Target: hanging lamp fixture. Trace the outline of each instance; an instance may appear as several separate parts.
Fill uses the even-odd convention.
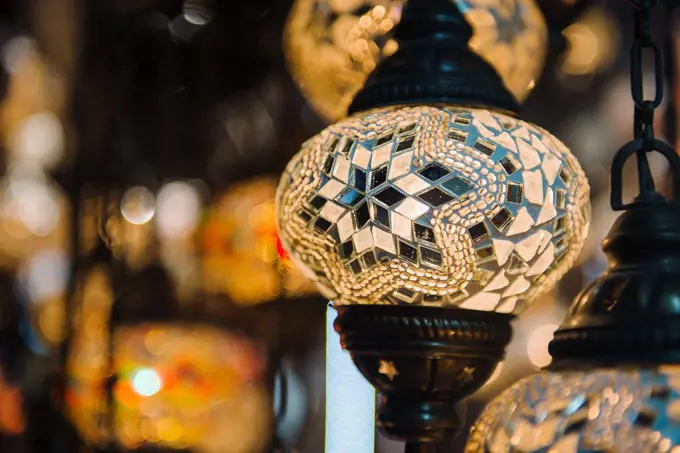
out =
[[[680,314],[678,306],[680,273],[680,158],[669,145],[655,138],[653,124],[655,109],[659,107],[663,94],[663,67],[662,52],[652,39],[651,17],[656,0],[631,0],[635,18],[635,38],[631,54],[631,83],[635,109],[634,140],[623,147],[614,157],[611,174],[611,207],[622,212],[602,245],[611,266],[578,296],[562,326],[558,329],[549,348],[554,361],[544,372],[521,380],[502,394],[487,407],[472,432],[466,452],[504,453],[510,451],[576,453],[596,451],[634,452],[655,451],[674,452],[680,450]],[[667,199],[656,191],[647,160],[647,152],[660,152],[669,162],[672,175],[672,199]],[[625,160],[636,154],[640,193],[632,202],[625,204],[622,200],[622,170]],[[651,52],[655,62],[655,96],[653,100],[643,98],[642,52]]]
[[[467,47],[473,32],[460,10],[449,0],[415,0],[407,3],[395,32],[399,50],[378,65],[352,103],[349,118],[330,127],[305,143],[286,169],[277,192],[277,215],[282,243],[300,270],[332,301],[339,314],[335,326],[358,369],[382,394],[377,423],[387,437],[407,441],[406,452],[428,452],[457,433],[461,426],[454,404],[481,387],[502,359],[511,336],[510,320],[538,295],[551,287],[571,267],[583,243],[590,211],[588,183],[577,161],[565,146],[545,130],[517,118],[517,104],[492,67]]]
[[[284,33],[284,48],[291,75],[315,111],[328,121],[338,121],[347,116],[348,106],[377,64],[394,53],[400,47],[393,34],[396,25],[401,21],[403,9],[408,2],[404,0],[295,0]],[[466,43],[498,72],[505,85],[516,100],[522,103],[533,88],[542,71],[548,47],[548,32],[544,18],[534,0],[451,0],[472,26],[474,36]]]

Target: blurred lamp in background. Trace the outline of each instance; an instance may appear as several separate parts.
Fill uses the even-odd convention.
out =
[[[282,243],[300,270],[334,303],[339,315],[335,323],[343,344],[364,376],[384,393],[377,420],[386,436],[408,441],[407,449],[442,440],[460,428],[453,403],[478,389],[487,380],[502,357],[510,337],[510,313],[518,313],[537,296],[552,286],[570,267],[582,247],[590,212],[588,184],[578,162],[564,145],[546,131],[515,117],[517,104],[491,66],[467,47],[472,31],[459,7],[445,0],[422,0],[406,4],[395,35],[400,40],[397,52],[379,64],[349,108],[353,115],[310,139],[288,165],[277,191],[277,213]]]
[[[102,445],[113,442],[128,450],[147,445],[157,445],[175,449],[189,448],[197,452],[214,453],[248,453],[261,451],[268,442],[271,429],[271,398],[264,382],[265,359],[260,351],[245,338],[217,327],[203,324],[155,323],[118,326],[114,328],[111,353],[108,344],[111,298],[106,276],[101,269],[95,269],[88,277],[84,289],[82,310],[78,315],[68,366],[69,382],[67,401],[71,419],[89,445]],[[110,395],[107,391],[109,376],[115,377]]]
[[[209,211],[201,231],[203,270],[206,292],[213,294],[224,294],[233,302],[240,305],[250,305],[282,299],[291,299],[316,296],[317,291],[314,285],[295,268],[280,242],[277,231],[274,197],[277,183],[274,178],[261,177],[233,185],[227,192],[217,197]]]
[[[391,32],[400,19],[405,0],[295,0],[284,35],[286,54],[293,77],[316,112],[329,121],[336,121],[346,116],[349,105],[369,74],[383,58],[392,55],[399,47]],[[469,41],[469,47],[487,60],[498,72],[509,90],[521,102],[526,98],[542,71],[547,47],[547,29],[540,11],[532,0],[452,0],[463,13],[474,29],[474,34]]]

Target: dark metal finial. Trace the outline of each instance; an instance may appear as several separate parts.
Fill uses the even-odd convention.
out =
[[[364,87],[357,94],[349,109],[349,114],[378,107],[409,104],[440,104],[444,103],[493,108],[513,113],[519,111],[517,102],[504,85],[496,71],[485,61],[467,46],[473,32],[459,8],[450,0],[410,0],[404,7],[400,23],[395,28],[395,38],[399,45],[398,51],[380,63],[369,77]]]

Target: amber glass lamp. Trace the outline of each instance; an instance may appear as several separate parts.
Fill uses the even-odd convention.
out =
[[[95,268],[84,281],[83,302],[79,310],[68,362],[67,406],[70,418],[88,445],[99,446],[115,445],[127,452],[150,445],[176,450],[188,449],[209,453],[249,453],[263,451],[268,443],[273,421],[271,417],[271,397],[265,382],[265,359],[262,352],[243,336],[204,322],[144,322],[113,325],[110,312],[113,303],[110,282],[103,268]]]
[[[466,45],[474,32],[458,6],[446,0],[417,0],[407,3],[394,34],[399,49],[378,65],[350,106],[351,117],[329,127],[306,142],[287,167],[277,191],[277,212],[281,241],[296,265],[333,303],[339,314],[335,326],[358,368],[383,394],[378,417],[379,428],[389,437],[407,441],[407,452],[428,452],[460,428],[454,403],[479,388],[489,377],[502,357],[511,335],[509,320],[555,283],[573,263],[582,246],[589,217],[589,188],[581,167],[566,147],[548,132],[517,117],[517,103],[492,67]]]
[[[216,198],[208,212],[201,233],[204,288],[210,294],[223,295],[237,305],[252,305],[284,299],[312,298],[318,294],[315,287],[294,265],[282,246],[277,230],[274,198],[277,182],[275,178],[262,176],[232,185],[227,191]]]
[[[286,54],[292,76],[314,109],[327,121],[336,121],[346,116],[348,107],[370,73],[382,59],[393,54],[399,45],[393,34],[395,25],[399,23],[406,0],[296,0],[290,13],[284,36]],[[515,98],[521,102],[527,97],[541,73],[546,55],[548,36],[543,16],[533,0],[452,0],[472,26],[474,32],[469,42],[469,47],[492,65]]]

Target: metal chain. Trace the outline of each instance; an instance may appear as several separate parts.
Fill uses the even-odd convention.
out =
[[[673,177],[672,202],[680,207],[680,157],[670,145],[655,138],[654,125],[654,116],[663,99],[664,81],[664,65],[662,52],[659,46],[653,41],[651,21],[652,11],[659,0],[630,0],[633,10],[635,23],[633,44],[631,50],[631,93],[635,104],[634,127],[634,140],[622,147],[616,154],[612,163],[611,180],[611,205],[614,210],[624,210],[668,202],[668,200],[656,191],[654,181],[647,158],[648,152],[657,152],[663,155],[669,163]],[[627,159],[634,154],[637,156],[638,179],[640,192],[632,203],[624,204],[623,199],[623,167]],[[643,56],[648,51],[654,59],[653,76],[655,93],[653,99],[645,99],[644,90]]]
[[[636,139],[644,139],[646,150],[652,150],[655,138],[653,125],[655,110],[660,106],[663,96],[663,85],[664,79],[663,56],[659,47],[652,39],[651,15],[652,9],[656,4],[658,0],[631,0],[634,9],[635,25],[634,42],[631,51],[631,91],[635,106],[634,130]],[[654,84],[655,94],[654,99],[644,99],[643,52],[650,51],[654,59]]]

